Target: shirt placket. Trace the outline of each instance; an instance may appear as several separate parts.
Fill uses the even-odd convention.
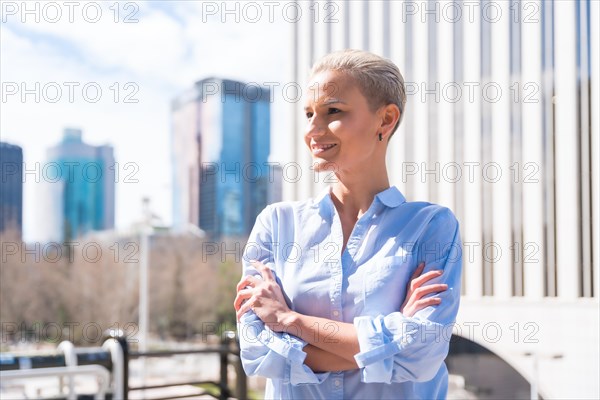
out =
[[[344,274],[351,270],[355,262],[358,251],[371,224],[371,222],[379,207],[376,199],[374,199],[373,203],[365,213],[359,218],[354,227],[349,238],[344,252],[341,259],[342,265],[342,271]]]
[[[331,238],[335,246],[336,252],[335,257],[329,264],[331,276],[330,297],[330,309],[331,319],[337,321],[341,321],[342,313],[342,259],[340,255],[341,245],[343,242],[343,233],[340,219],[335,210],[332,210],[333,214],[332,234]]]
[[[329,264],[331,276],[330,297],[330,311],[331,319],[335,321],[343,321],[342,306],[342,280],[343,276],[342,257],[340,254],[341,246],[343,243],[343,233],[340,219],[334,209],[332,211],[334,215],[333,219],[331,240],[336,244],[336,255],[334,260]],[[330,387],[328,397],[332,399],[343,399],[343,372],[331,372],[327,383]],[[325,336],[321,339],[325,340]]]
[[[369,226],[369,222],[374,211],[374,204],[367,211],[356,223],[347,242],[345,250],[341,254],[337,253],[335,261],[330,264],[330,268],[332,281],[330,297],[331,305],[331,319],[335,321],[344,321],[342,298],[342,284],[345,273],[350,270],[354,262],[353,260],[359,248],[365,233]],[[344,399],[344,372],[332,372],[330,376],[331,394],[331,399]],[[335,243],[343,245],[343,232],[339,216],[335,210],[332,210],[334,214],[332,229],[332,239]]]
[[[337,321],[344,321],[342,298],[342,283],[344,279],[344,274],[351,270],[355,262],[355,257],[364,238],[364,236],[369,227],[373,215],[377,212],[378,206],[377,199],[374,199],[373,203],[366,212],[356,223],[346,244],[346,247],[342,253],[337,252],[334,262],[330,263],[330,270],[332,282],[330,296],[331,318]],[[340,245],[340,250],[343,243],[343,232],[340,218],[333,205],[331,204],[333,216],[331,238],[336,244]]]

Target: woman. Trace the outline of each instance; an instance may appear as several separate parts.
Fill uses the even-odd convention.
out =
[[[447,370],[444,363],[459,303],[462,261],[457,220],[447,208],[424,202],[407,202],[397,188],[390,187],[385,161],[388,142],[400,123],[406,100],[403,78],[394,63],[368,52],[348,50],[327,55],[313,66],[305,102],[307,123],[304,139],[314,158],[316,171],[333,171],[338,181],[312,200],[271,204],[258,217],[244,252],[244,269],[234,304],[237,311],[242,360],[246,373],[268,377],[265,398],[377,399],[382,398],[445,398],[447,389]]]

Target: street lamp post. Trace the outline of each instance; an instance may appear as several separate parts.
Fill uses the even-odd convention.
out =
[[[139,334],[138,351],[144,354],[147,350],[148,326],[149,313],[148,312],[148,274],[149,252],[149,237],[152,228],[151,223],[151,213],[149,207],[149,200],[146,196],[142,201],[143,205],[143,220],[140,232],[140,251],[139,274]],[[142,386],[145,386],[146,371],[145,364],[145,357],[141,357],[140,362],[140,370]]]
[[[147,349],[148,319],[148,254],[149,236],[144,227],[140,234],[140,246],[139,297],[139,351],[144,353]]]

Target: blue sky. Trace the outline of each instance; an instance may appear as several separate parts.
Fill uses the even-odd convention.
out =
[[[262,9],[263,15],[256,23],[251,10],[239,9],[228,15],[218,8],[221,2],[177,1],[137,1],[119,3],[117,19],[114,2],[78,2],[69,22],[69,9],[61,2],[54,2],[60,7],[61,17],[51,8],[44,10],[44,2],[30,2],[30,11],[38,3],[37,15],[24,13],[21,2],[12,2],[12,9],[3,2],[0,30],[0,78],[4,85],[17,85],[19,91],[15,95],[4,92],[1,104],[0,132],[2,140],[23,146],[26,168],[30,171],[40,167],[45,159],[46,149],[60,141],[64,127],[81,127],[86,142],[96,145],[108,143],[114,146],[116,159],[121,165],[131,161],[140,166],[136,176],[140,183],[118,182],[116,190],[116,225],[124,229],[141,216],[140,206],[142,197],[150,195],[153,211],[170,223],[171,197],[169,138],[170,132],[170,100],[205,76],[219,76],[251,82],[290,82],[291,26],[279,12],[273,13],[273,22],[269,22],[268,9]],[[24,195],[24,234],[26,240],[36,240],[36,225],[43,216],[38,211],[40,173],[32,173],[25,176]],[[272,108],[272,132],[287,128],[289,106],[276,96]],[[34,89],[37,82],[41,101],[37,102],[33,94],[21,97],[21,88]],[[275,160],[282,141],[273,134],[272,154]],[[97,22],[91,22],[97,7],[102,7]],[[138,22],[124,23],[126,15]],[[138,103],[124,102],[127,95]],[[102,91],[95,96],[97,86]]]

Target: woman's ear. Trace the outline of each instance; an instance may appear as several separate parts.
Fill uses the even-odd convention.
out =
[[[398,106],[394,104],[388,104],[380,109],[381,120],[381,124],[378,130],[383,133],[383,138],[389,138],[393,130],[400,118],[401,113]]]

